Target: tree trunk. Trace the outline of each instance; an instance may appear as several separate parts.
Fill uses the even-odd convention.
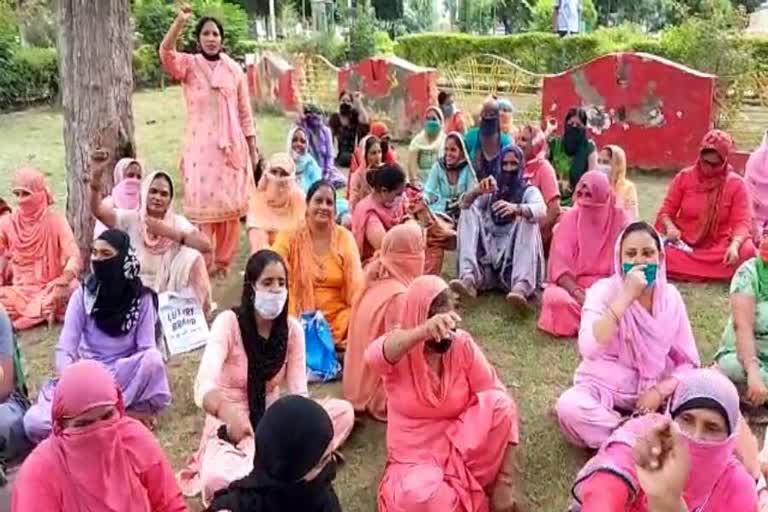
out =
[[[87,200],[87,186],[82,179],[86,176],[90,150],[99,145],[110,152],[110,170],[121,157],[134,155],[134,127],[131,101],[133,89],[132,60],[132,41],[129,0],[58,0],[57,10],[59,27],[58,46],[60,83],[64,116],[63,136],[65,145],[67,196],[66,214],[86,263],[89,259],[93,233],[94,219]],[[105,174],[105,193],[112,188],[112,172]]]

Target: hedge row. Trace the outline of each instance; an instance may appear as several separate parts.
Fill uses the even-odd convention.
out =
[[[673,37],[657,37],[610,29],[563,38],[551,33],[532,32],[505,36],[476,36],[458,33],[428,33],[403,36],[397,39],[396,54],[401,57],[416,64],[433,67],[443,68],[473,54],[486,53],[502,56],[530,71],[541,73],[558,73],[608,53],[622,51],[645,52],[685,63],[685,58]],[[738,44],[746,46],[745,50],[751,53],[757,68],[768,69],[768,38],[746,37],[740,39]]]
[[[56,101],[59,89],[56,49],[20,48],[4,58],[0,57],[0,111],[24,107],[31,104]],[[137,88],[156,87],[160,86],[166,78],[160,66],[158,53],[152,45],[142,45],[134,51],[133,62],[134,83]],[[236,58],[242,58],[247,53],[252,53],[258,50],[270,48],[275,45],[256,41],[242,40],[233,52]]]

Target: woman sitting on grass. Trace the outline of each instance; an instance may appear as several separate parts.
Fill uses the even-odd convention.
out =
[[[138,211],[141,203],[141,182],[143,175],[143,169],[139,161],[132,158],[122,158],[116,165],[113,172],[113,188],[110,194],[102,200],[109,207]],[[94,232],[94,238],[97,238],[100,234],[109,229],[97,220]]]
[[[517,410],[514,402],[470,334],[457,328],[460,319],[454,310],[448,285],[438,276],[423,276],[413,281],[404,298],[400,327],[374,341],[366,350],[366,360],[372,370],[381,375],[388,399],[387,464],[378,492],[378,506],[380,512],[465,511],[503,511],[522,510],[524,499],[520,490],[521,478],[516,465],[519,439]]]
[[[564,124],[564,132],[562,137],[551,137],[549,141],[549,159],[557,172],[560,182],[561,196],[563,204],[570,206],[572,202],[572,194],[576,191],[577,185],[584,174],[597,168],[598,157],[595,143],[588,136],[587,126],[588,120],[586,111],[581,108],[571,108],[566,114]]]
[[[573,386],[560,396],[556,409],[561,430],[569,441],[578,446],[597,449],[630,414],[657,412],[675,390],[678,375],[683,371],[698,367],[700,359],[684,302],[678,290],[666,281],[665,258],[660,235],[646,222],[635,222],[626,228],[615,245],[614,274],[595,283],[587,290],[578,340],[582,361],[576,371]]]
[[[305,224],[293,233],[279,233],[272,247],[287,263],[289,275],[293,277],[289,285],[290,292],[289,315],[299,317],[304,313],[322,312],[331,327],[336,347],[341,350],[345,349],[352,306],[357,296],[363,291],[363,273],[358,249],[353,236],[346,228],[336,225],[336,192],[329,182],[322,180],[312,185],[307,195],[307,211]]]
[[[102,174],[105,170],[108,153],[97,149],[91,157],[91,181],[89,191],[91,209],[95,217],[107,227],[121,230],[128,234],[141,267],[140,277],[144,285],[159,293],[188,291],[193,294],[207,315],[211,309],[211,284],[204,257],[212,251],[208,237],[199,231],[183,216],[175,213],[173,202],[175,191],[172,179],[167,173],[160,171],[149,174],[143,179],[141,205],[138,211],[115,208],[102,202],[100,194]]]
[[[406,208],[404,196],[406,177],[402,169],[396,164],[385,164],[377,168],[369,170],[366,175],[367,184],[372,188],[372,192],[355,206],[352,216],[352,232],[359,249],[363,266],[372,259],[375,253],[381,246],[383,238],[387,231],[404,220],[406,213]]]
[[[207,414],[199,448],[188,467],[179,475],[184,493],[191,497],[201,493],[204,503],[208,503],[217,491],[252,472],[255,452],[254,435],[265,412],[280,396],[283,384],[289,394],[308,395],[304,333],[300,323],[288,314],[288,274],[282,258],[272,250],[262,250],[251,256],[246,266],[241,304],[238,308],[218,314],[212,325],[210,339],[203,354],[194,388],[194,403]],[[331,451],[338,449],[351,432],[354,421],[353,406],[342,400],[328,399],[321,402],[335,425]]]
[[[77,278],[81,269],[80,253],[71,229],[65,218],[52,209],[53,198],[47,187],[43,174],[36,170],[19,169],[14,178],[12,191],[17,200],[17,206],[13,212],[0,217],[0,304],[7,312],[17,330],[28,329],[46,322],[51,325],[56,321],[62,321],[70,294],[78,287]]]
[[[372,170],[378,169],[382,164],[382,153],[381,141],[374,135],[369,135],[364,137],[360,144],[363,149],[364,159],[364,164],[359,167],[350,177],[350,184],[348,193],[350,210],[354,213],[357,204],[371,193],[372,189],[368,181],[368,173]]]
[[[424,115],[424,128],[410,141],[407,166],[407,173],[409,182],[422,182],[440,157],[446,134],[443,130],[443,115],[439,107],[428,107]]]
[[[546,215],[539,223],[543,246],[546,254],[548,254],[554,228],[561,216],[560,194],[557,177],[554,169],[546,157],[547,149],[546,135],[539,127],[528,124],[521,129],[516,141],[525,154],[524,178],[531,185],[537,188],[541,193],[547,208]]]
[[[725,377],[713,370],[703,369],[686,372],[680,376],[680,382],[672,397],[668,415],[651,414],[629,420],[603,443],[597,455],[580,471],[572,492],[576,500],[570,509],[575,512],[617,511],[640,512],[719,511],[756,511],[758,503],[754,477],[737,457],[738,445],[744,432],[739,416],[739,400],[737,391]]]
[[[299,127],[294,127],[289,132],[287,153],[290,154],[294,161],[296,172],[296,181],[305,194],[313,184],[322,178],[322,171],[312,155],[307,151],[307,136],[303,129]]]
[[[450,286],[457,292],[475,298],[478,291],[499,289],[506,293],[506,300],[516,306],[523,306],[540,289],[544,275],[544,261],[539,222],[546,215],[546,206],[539,190],[527,184],[523,178],[525,163],[522,150],[514,144],[501,149],[501,172],[497,175],[486,178],[463,198],[463,210],[459,219],[458,235],[459,243],[458,257],[459,279],[452,281]]]
[[[768,239],[762,238],[758,255],[742,264],[735,274],[730,286],[730,297],[731,315],[725,329],[721,346],[715,357],[720,370],[732,380],[742,391],[746,402],[761,410],[753,410],[763,423],[768,419],[768,410],[762,409],[768,399]]]
[[[42,511],[51,512],[91,511],[184,512],[188,510],[166,456],[158,442],[142,424],[126,416],[120,388],[106,369],[97,361],[80,361],[65,368],[55,389],[52,408],[53,420],[53,435],[41,443],[24,462],[15,482],[12,497],[12,512]]]
[[[425,258],[425,238],[422,229],[415,222],[406,222],[391,229],[384,237],[381,248],[376,257],[366,268],[365,275],[364,291],[353,307],[350,322],[348,345],[344,357],[343,389],[344,397],[351,402],[357,412],[367,412],[378,421],[386,421],[387,413],[385,392],[379,375],[371,371],[364,361],[364,353],[374,339],[393,330],[401,319],[404,297],[409,285],[424,272]]]
[[[488,98],[481,109],[479,126],[469,129],[464,136],[467,150],[478,180],[481,181],[489,176],[497,176],[501,168],[501,150],[512,143],[511,137],[501,131],[500,122],[500,109],[497,101],[493,98]]]
[[[248,214],[246,223],[250,245],[251,254],[270,247],[279,232],[291,233],[300,227],[304,219],[306,208],[305,197],[295,179],[295,166],[293,160],[287,153],[277,153],[269,158],[267,166],[260,179],[256,190],[250,197]]]
[[[731,169],[728,159],[735,146],[732,139],[725,131],[713,130],[703,138],[697,164],[679,172],[672,181],[657,216],[656,227],[664,234],[669,245],[668,256],[668,269],[670,278],[691,281],[715,281],[730,280],[741,263],[755,256],[756,251],[752,239],[752,203],[744,180]]]
[[[625,152],[621,147],[614,145],[609,145],[602,148],[599,154],[598,163],[596,169],[604,173],[608,176],[613,190],[616,196],[617,205],[625,211],[630,219],[634,220],[639,218],[639,205],[637,191],[635,185],[631,181],[626,178],[627,168],[627,160]]]
[[[56,369],[59,376],[67,367],[80,360],[94,360],[103,364],[114,376],[130,415],[145,422],[150,427],[154,425],[155,416],[171,404],[171,395],[162,355],[156,347],[156,298],[153,292],[144,286],[139,276],[140,266],[126,234],[121,231],[109,229],[94,241],[92,261],[93,274],[73,294],[69,302],[62,331],[56,349]],[[26,414],[24,422],[27,437],[37,444],[49,435],[52,427],[52,407],[56,379],[51,379],[40,391],[37,402]]]
[[[576,207],[570,209],[563,215],[554,232],[549,258],[548,283],[544,290],[538,328],[555,336],[572,337],[578,333],[581,311],[588,287],[600,279],[610,276],[614,268],[613,258],[616,239],[629,222],[625,212],[617,206],[607,176],[597,171],[587,172],[580,181],[575,193]]]
[[[446,136],[442,151],[443,155],[433,166],[429,173],[424,189],[425,200],[432,212],[450,217],[454,223],[458,221],[463,196],[476,186],[477,182],[473,168],[468,159],[468,154],[462,136],[454,131]]]
[[[255,458],[252,472],[243,479],[233,482],[228,488],[217,493],[208,511],[245,512],[341,512],[341,506],[332,484],[336,474],[336,462],[333,451],[333,424],[323,407],[311,400],[300,396],[290,395],[279,399],[266,411],[255,433]]]

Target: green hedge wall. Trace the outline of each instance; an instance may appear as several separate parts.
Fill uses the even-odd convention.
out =
[[[444,67],[472,54],[483,53],[495,54],[508,59],[531,71],[541,73],[558,73],[610,52],[629,51],[651,53],[687,64],[685,55],[681,55],[678,47],[672,44],[673,37],[653,37],[625,31],[608,29],[593,33],[561,38],[555,34],[534,32],[505,36],[478,36],[456,33],[428,33],[403,36],[397,39],[396,55],[417,64],[434,67]],[[746,37],[740,40],[745,50],[752,53],[755,66],[759,69],[768,70],[768,38]]]

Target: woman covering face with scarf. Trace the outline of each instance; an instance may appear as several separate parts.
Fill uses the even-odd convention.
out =
[[[171,397],[164,361],[156,345],[156,298],[153,292],[144,286],[139,276],[140,266],[127,234],[121,231],[108,229],[95,241],[92,253],[92,275],[73,293],[66,312],[65,321],[56,350],[56,370],[60,375],[67,367],[81,359],[95,360],[101,363],[111,371],[121,391],[129,413],[141,419],[151,426],[154,422],[153,417],[170,405]],[[52,379],[40,392],[37,402],[25,416],[25,429],[31,441],[39,442],[50,434],[51,426],[51,408],[56,380]]]
[[[19,169],[14,178],[12,191],[17,200],[17,205],[13,212],[0,218],[0,254],[5,254],[5,259],[0,259],[0,277],[12,275],[11,281],[4,281],[0,287],[0,303],[11,319],[15,328],[19,330],[27,329],[46,322],[50,324],[63,318],[68,298],[78,284],[77,279],[81,266],[79,251],[71,229],[65,218],[52,209],[53,199],[41,172],[29,169]]]
[[[597,167],[597,155],[596,146],[593,141],[589,139],[587,128],[588,119],[586,111],[581,108],[571,108],[566,115],[564,125],[564,132],[562,138],[552,137],[549,142],[549,158],[557,173],[560,181],[561,197],[564,205],[571,205],[571,196],[582,176],[587,172]]]
[[[335,187],[342,188],[346,187],[346,179],[335,167],[333,153],[333,136],[331,130],[326,124],[325,115],[318,105],[308,104],[303,107],[303,114],[297,126],[303,130],[307,137],[308,141],[307,147],[310,155],[314,158],[322,170],[322,178],[332,183]]]
[[[696,164],[679,172],[672,181],[657,216],[656,227],[665,236],[668,246],[668,271],[671,278],[690,281],[722,281],[731,279],[739,265],[756,254],[752,238],[752,212],[750,196],[744,179],[732,171],[728,158],[735,147],[732,138],[725,132],[713,130],[704,137]]]
[[[580,472],[572,491],[575,501],[570,510],[577,512],[613,512],[619,510],[631,512],[676,512],[682,510],[708,512],[757,510],[757,497],[754,478],[736,456],[737,445],[743,432],[739,412],[739,397],[735,388],[726,377],[711,369],[698,369],[683,374],[671,400],[667,415],[651,414],[632,419],[619,428],[602,446],[597,454]]]
[[[23,464],[15,483],[12,498],[12,512],[44,511],[51,512],[92,511],[183,512],[188,510],[165,454],[157,441],[146,428],[126,414],[121,388],[107,368],[95,361],[80,361],[66,368],[58,382],[49,415],[53,421],[53,435],[36,448]]]
[[[269,247],[279,232],[290,233],[298,229],[304,218],[306,209],[305,196],[296,181],[294,160],[287,154],[279,153],[270,157],[267,170],[263,173],[256,190],[251,196],[246,224],[252,254],[262,249]]]

